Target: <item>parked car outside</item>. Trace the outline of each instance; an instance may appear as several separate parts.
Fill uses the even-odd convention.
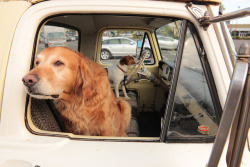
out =
[[[48,25],[47,27],[47,25],[43,27],[42,31],[43,31],[45,47],[62,46],[66,46],[67,44],[66,39],[65,28],[61,27],[56,27]]]
[[[178,45],[178,40],[174,39],[175,38],[169,37],[157,36],[158,41],[160,48],[160,49],[165,50],[163,49],[168,50],[174,50],[172,49],[176,50]]]
[[[67,44],[65,34],[64,32],[49,32],[47,35],[47,43],[45,43],[45,46],[49,47],[58,46],[66,46]]]
[[[119,58],[123,56],[130,55],[134,56],[138,56],[138,47],[142,47],[142,46],[138,46],[138,42],[142,43],[142,41],[136,41],[126,37],[103,37],[101,54],[101,58],[102,60],[106,60],[110,58],[115,58],[115,57]],[[150,58],[152,55],[152,53],[150,45],[148,41],[149,40],[145,40],[143,47],[143,50],[146,51],[146,59]],[[129,34],[131,37],[133,36]],[[124,36],[126,36],[125,34]]]
[[[109,38],[104,38],[102,42],[101,57],[101,59],[105,60],[110,58],[111,56],[113,57],[120,56],[118,57],[129,55],[136,56],[137,50],[136,51],[137,45],[136,41],[130,39],[125,37],[111,37]]]

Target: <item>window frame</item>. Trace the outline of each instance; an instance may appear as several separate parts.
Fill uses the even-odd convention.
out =
[[[215,123],[219,126],[220,118],[221,118],[222,110],[219,100],[216,87],[215,84],[209,64],[206,53],[201,40],[199,37],[199,35],[194,26],[190,21],[183,19],[182,21],[179,42],[177,48],[176,58],[175,63],[173,70],[173,75],[170,88],[169,93],[167,100],[167,103],[163,119],[163,124],[160,136],[160,142],[164,142],[169,143],[173,142],[188,143],[198,143],[196,142],[205,143],[203,142],[209,143],[214,141],[215,137],[215,136],[199,136],[177,137],[173,137],[167,136],[169,129],[170,122],[173,110],[172,111],[174,104],[174,99],[176,92],[177,84],[179,76],[184,47],[187,30],[189,28],[190,31],[194,40],[196,46],[204,73],[208,86],[212,101],[213,104],[215,109],[216,117],[217,119]]]

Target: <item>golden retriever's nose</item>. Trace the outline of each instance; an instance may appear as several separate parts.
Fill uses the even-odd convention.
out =
[[[39,77],[37,75],[33,74],[29,74],[25,76],[22,78],[22,80],[25,86],[30,87],[34,85],[39,81]]]

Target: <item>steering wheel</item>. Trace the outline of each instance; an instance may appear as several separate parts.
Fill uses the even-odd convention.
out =
[[[125,84],[128,85],[134,78],[134,77],[138,72],[141,68],[143,65],[144,67],[144,61],[147,55],[147,52],[145,51],[143,51],[141,55],[138,63],[133,67],[128,75],[127,79],[128,77],[128,79]]]

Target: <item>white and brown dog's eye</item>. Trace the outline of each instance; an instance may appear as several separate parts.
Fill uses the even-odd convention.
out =
[[[55,66],[59,66],[64,65],[64,63],[60,61],[56,61],[54,64]]]

